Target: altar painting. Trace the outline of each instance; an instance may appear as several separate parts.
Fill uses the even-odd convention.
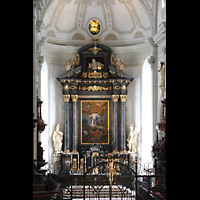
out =
[[[81,144],[87,144],[96,143],[109,144],[109,100],[81,100]]]

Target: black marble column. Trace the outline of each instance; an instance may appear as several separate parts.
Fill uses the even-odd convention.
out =
[[[73,134],[72,139],[73,137],[72,152],[70,153],[78,153],[77,150],[77,105],[78,95],[71,95],[73,104],[73,126],[72,131],[73,129]]]
[[[63,95],[65,107],[65,111],[64,126],[65,130],[64,139],[64,153],[69,153],[70,151],[69,152],[70,141],[71,135],[69,129],[69,103],[70,95]]]
[[[119,153],[118,148],[118,103],[119,95],[112,95],[113,103],[113,153]]]
[[[120,129],[121,133],[121,153],[125,153],[126,152],[125,147],[126,149],[126,103],[127,95],[120,95],[121,103],[120,108],[121,106],[121,122],[120,126],[121,125]]]

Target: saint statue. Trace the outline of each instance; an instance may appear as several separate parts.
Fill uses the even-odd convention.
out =
[[[102,69],[104,65],[102,63],[98,62],[97,63],[95,59],[92,59],[92,63],[89,63],[88,69],[97,70],[98,69]]]
[[[131,152],[136,153],[137,141],[137,137],[139,133],[137,131],[138,126],[135,127],[135,130],[133,124],[131,124],[130,127],[130,132],[129,136],[127,140],[128,142],[127,146],[129,147],[129,152]]]
[[[89,119],[90,117],[91,119],[87,124],[92,126],[97,125],[98,125],[98,119],[100,119],[101,115],[100,117],[97,113],[97,111],[91,115],[89,115]]]
[[[55,150],[55,152],[61,152],[62,142],[63,138],[63,134],[60,130],[59,132],[59,123],[58,125],[57,123],[56,128],[53,133],[53,139]]]
[[[160,72],[161,76],[160,85],[159,87],[165,87],[165,71],[164,62],[159,63],[161,64],[161,66],[159,70],[157,71]]]

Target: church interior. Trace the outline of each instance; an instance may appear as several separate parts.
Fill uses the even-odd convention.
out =
[[[33,0],[33,149],[33,199],[37,200],[86,199],[166,199],[166,0]]]

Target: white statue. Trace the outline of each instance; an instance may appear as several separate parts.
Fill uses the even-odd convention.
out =
[[[101,62],[96,62],[96,60],[94,59],[92,59],[92,63],[89,63],[88,69],[97,70],[98,69],[102,69],[104,65],[105,64],[99,63]]]
[[[161,64],[160,70],[159,68],[158,73],[159,71],[161,75],[160,86],[158,87],[165,87],[165,69],[164,62],[161,61],[160,65]]]
[[[137,137],[139,133],[137,132],[138,124],[135,128],[135,130],[133,124],[131,124],[130,127],[130,132],[129,136],[127,140],[128,142],[127,146],[129,147],[129,151],[127,152],[131,152],[136,153],[137,141]]]
[[[59,132],[59,123],[58,125],[57,123],[56,128],[53,133],[53,140],[54,144],[55,152],[61,152],[62,142],[63,138],[63,134],[60,130]]]

